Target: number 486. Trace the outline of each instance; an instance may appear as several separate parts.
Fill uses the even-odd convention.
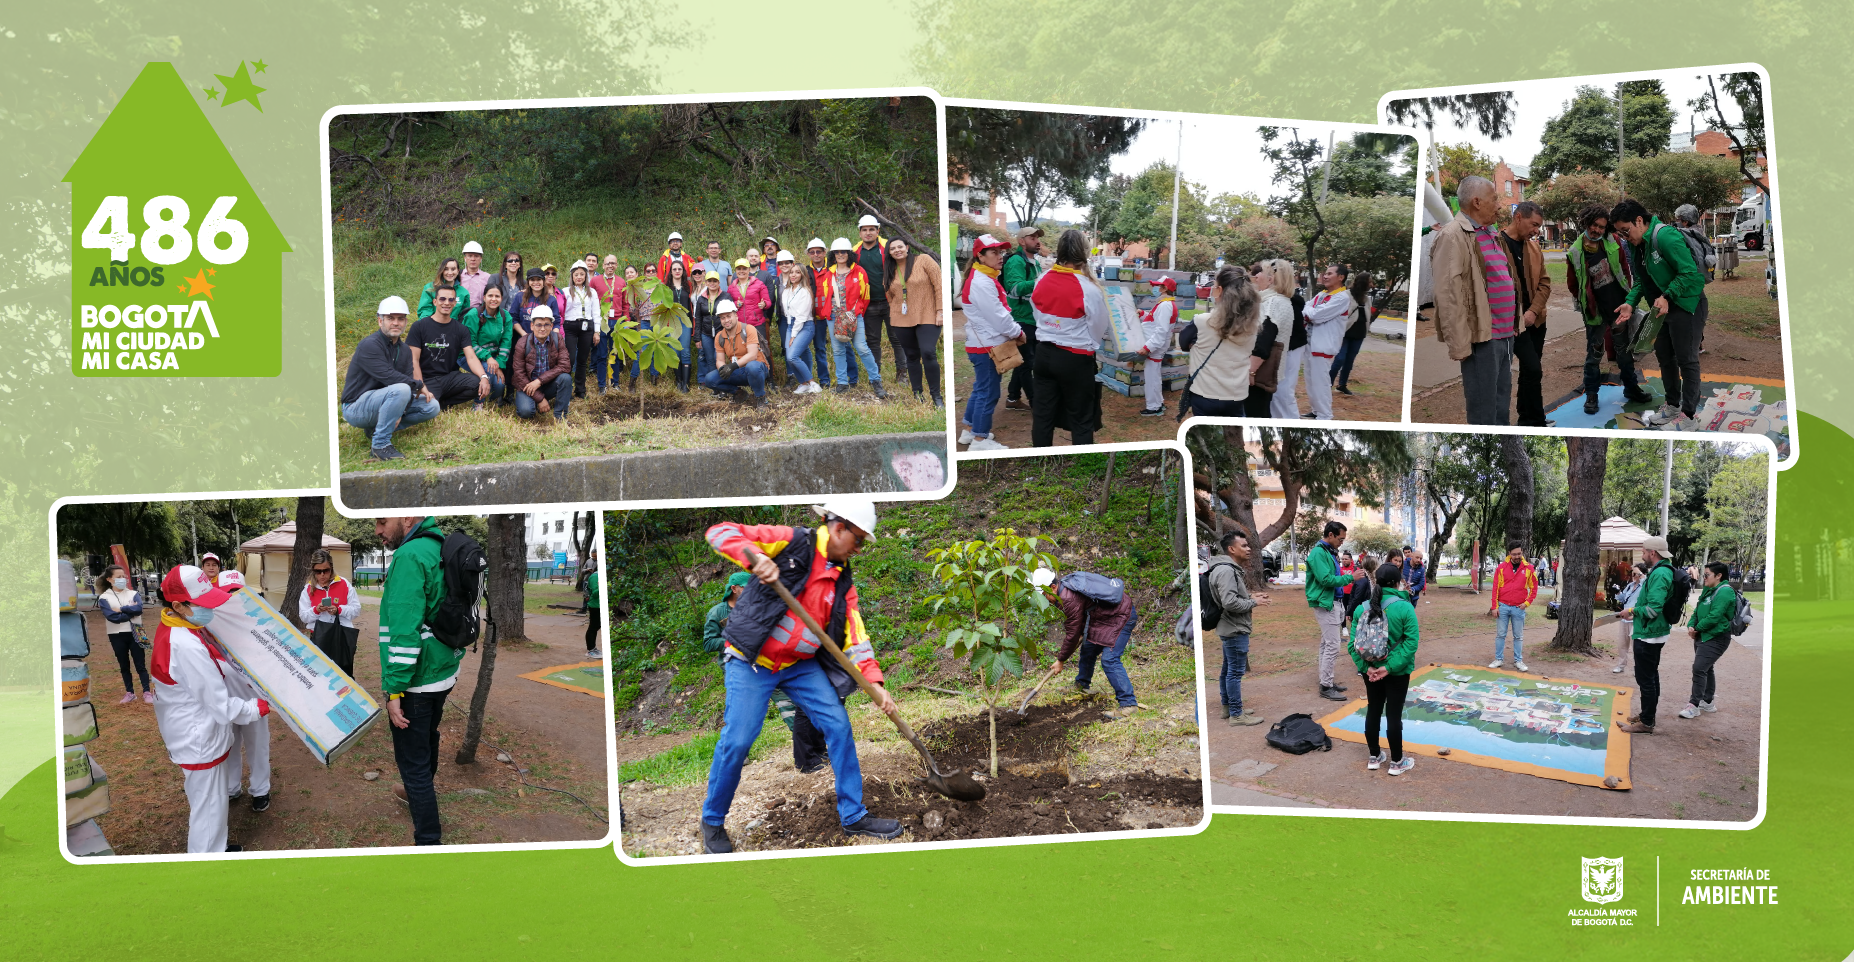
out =
[[[146,228],[142,235],[140,247],[143,256],[155,265],[175,265],[192,255],[196,240],[186,229],[191,210],[185,200],[172,194],[151,198],[141,209]],[[246,252],[249,240],[245,225],[227,216],[238,199],[234,196],[221,196],[216,199],[197,229],[197,245],[203,258],[212,264],[223,265],[238,262]],[[128,229],[128,198],[123,195],[110,195],[103,199],[81,234],[81,246],[87,249],[109,249],[111,261],[125,261],[130,250],[136,247],[136,235]],[[222,236],[229,242],[222,246],[218,243]]]

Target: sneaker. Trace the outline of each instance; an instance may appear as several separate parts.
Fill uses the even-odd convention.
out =
[[[1618,724],[1618,729],[1626,733],[1637,734],[1653,734],[1655,730],[1653,726],[1643,724],[1638,721],[1631,721],[1629,724]]]
[[[725,830],[724,826],[710,826],[704,822],[700,826],[704,852],[708,854],[728,854],[734,851],[731,841]]]
[[[1587,394],[1583,406],[1584,413],[1588,415],[1593,415],[1597,413],[1599,409],[1599,400],[1596,394]]]
[[[119,700],[118,705],[133,703],[138,697],[132,692],[128,692]]]
[[[1232,726],[1247,727],[1264,723],[1265,719],[1254,712],[1245,711],[1242,715],[1231,716],[1229,722]]]
[[[370,455],[372,459],[383,461],[401,459],[405,457],[395,446],[389,444],[384,446],[371,448]]]
[[[1521,660],[1515,660],[1515,668],[1518,672],[1523,673],[1529,672],[1528,666]]]
[[[968,451],[974,451],[1005,450],[1009,447],[991,437],[977,438],[968,445]]]
[[[1349,700],[1335,687],[1322,687],[1320,694],[1321,697],[1327,700],[1343,702]]]
[[[271,796],[267,793],[262,795],[253,795],[251,802],[251,807],[252,811],[260,813],[268,810],[271,806]]]
[[[840,384],[834,388],[836,394],[847,394],[851,391],[848,385]]]
[[[1699,717],[1701,713],[1700,709],[1696,705],[1689,703],[1678,713],[1678,717],[1688,719],[1694,719]]]
[[[1652,427],[1672,423],[1684,416],[1680,409],[1671,405],[1663,405],[1656,410],[1647,414],[1643,418],[1644,425]]]
[[[1654,399],[1654,396],[1638,388],[1625,389],[1624,394],[1625,399],[1628,403],[1641,404],[1651,403]]]
[[[587,650],[586,655],[586,660],[602,660],[602,654],[597,648]]]
[[[1501,669],[1505,666],[1503,660],[1497,659],[1488,664],[1487,668],[1494,669]]]
[[[847,835],[864,836],[887,840],[897,838],[902,832],[902,824],[897,820],[866,815],[856,822],[842,826],[843,830]]]
[[[154,692],[145,690],[141,697],[144,702],[148,704],[153,704],[155,700]]]
[[[1333,685],[1329,686],[1333,691],[1344,692],[1349,690],[1347,686],[1343,684],[1335,682]]]
[[[242,852],[242,846],[238,844],[234,844],[228,843],[225,851],[229,853],[238,852]]]
[[[753,401],[755,409],[762,409],[766,407],[768,403],[766,396],[759,396]]]
[[[1388,768],[1388,774],[1394,776],[1399,775],[1412,769],[1415,762],[1414,756],[1406,755],[1402,760],[1398,761],[1392,762]]]
[[[1710,713],[1714,713],[1718,710],[1713,702],[1708,701],[1698,703],[1697,707],[1701,712]]]
[[[1381,751],[1376,754],[1369,757],[1367,761],[1367,770],[1372,771],[1378,770],[1383,762],[1388,760],[1388,751]]]
[[[1613,673],[1622,674],[1625,670],[1625,666],[1617,665],[1619,666],[1614,667],[1611,669]]]
[[[879,400],[884,400],[888,399],[890,395],[882,388],[880,382],[872,383],[872,394]]]
[[[975,436],[970,427],[963,427],[960,432],[957,439],[957,443],[968,445],[974,442]]]
[[[1334,390],[1338,393],[1343,394],[1348,396],[1352,396],[1354,392],[1350,391],[1348,387],[1343,385],[1335,386]]]
[[[1163,408],[1151,409],[1143,409],[1139,414],[1146,417],[1158,417],[1163,416],[1166,412]]]

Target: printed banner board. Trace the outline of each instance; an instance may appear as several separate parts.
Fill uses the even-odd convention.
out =
[[[227,604],[218,609],[209,631],[229,659],[240,669],[322,764],[326,765],[355,742],[383,713],[377,703],[304,635],[279,614],[262,597],[248,590],[236,590]]]

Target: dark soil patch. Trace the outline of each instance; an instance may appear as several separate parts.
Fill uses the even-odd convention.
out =
[[[711,400],[708,392],[704,391],[699,395],[645,395],[641,407],[641,416],[647,418],[659,418],[701,415],[727,410],[729,406],[723,402]],[[638,396],[625,392],[613,391],[576,401],[575,407],[583,406],[597,424],[601,424],[617,421],[632,420],[640,417],[640,406]]]
[[[1075,780],[1068,763],[1068,732],[1093,719],[1095,708],[1070,706],[1033,706],[1021,720],[1014,712],[998,717],[999,773],[995,778],[982,776],[988,796],[979,802],[957,802],[935,795],[920,782],[883,781],[866,787],[867,803],[875,814],[898,819],[915,840],[948,840],[1153,829],[1195,822],[1204,794],[1200,781],[1145,772],[1100,779]],[[841,830],[832,795],[820,794],[802,797],[777,797],[768,801],[762,835],[771,848],[835,846],[851,843]],[[982,713],[927,726],[921,733],[943,771],[966,770],[981,774],[989,768],[989,717]],[[1187,810],[1191,817],[1180,821],[1178,811]],[[1152,816],[1161,812],[1170,816],[1161,822]]]

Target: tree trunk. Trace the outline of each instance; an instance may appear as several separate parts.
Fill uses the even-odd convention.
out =
[[[1441,526],[1432,533],[1428,553],[1427,580],[1434,585],[1439,575],[1438,570],[1442,562],[1444,548],[1452,536],[1460,516],[1470,499],[1464,498],[1451,509],[1448,500],[1431,485],[1429,491],[1431,500],[1437,505],[1441,512],[1443,520]]]
[[[309,579],[310,557],[323,543],[325,501],[323,496],[299,497],[296,515],[296,527],[289,578],[282,606],[282,613],[298,630],[306,633],[309,629],[298,619],[298,599]]]
[[[492,514],[487,518],[489,543],[485,546],[488,562],[485,591],[487,625],[479,645],[479,666],[464,735],[455,758],[457,764],[475,763],[492,684],[499,636],[505,632],[513,640],[525,640],[523,615],[525,594],[526,552],[523,514]]]
[[[1592,642],[1594,602],[1602,574],[1600,567],[1600,528],[1602,520],[1602,493],[1606,471],[1608,440],[1604,438],[1568,438],[1568,502],[1565,546],[1560,566],[1559,613],[1558,628],[1550,646],[1554,650],[1596,655]]]
[[[1508,476],[1505,522],[1505,536],[1508,542],[1518,542],[1529,558],[1532,554],[1532,523],[1535,499],[1534,476],[1524,437],[1519,435],[1504,435],[1501,440],[1503,466]]]
[[[1107,461],[1106,470],[1103,482],[1100,505],[1097,514],[1104,520],[1109,507],[1116,463],[1116,452],[1107,453]]]

